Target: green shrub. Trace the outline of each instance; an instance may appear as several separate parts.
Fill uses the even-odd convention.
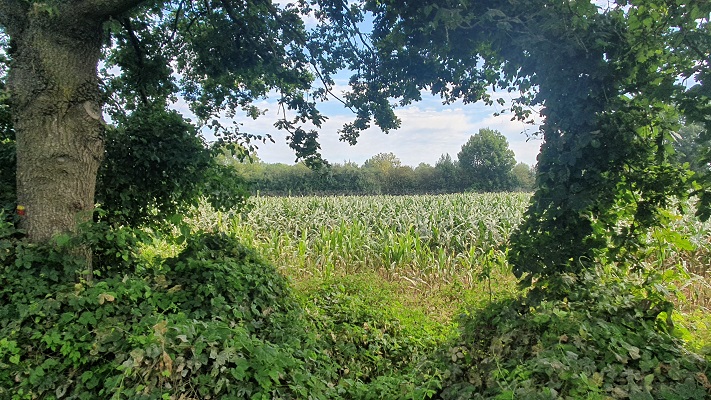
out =
[[[670,304],[653,283],[633,275],[615,276],[608,272],[588,273],[578,280],[570,278],[571,289],[567,298],[537,302],[527,298],[501,301],[463,320],[461,338],[441,357],[448,362],[449,376],[440,395],[442,399],[497,398],[551,399],[556,398],[589,399],[627,398],[632,399],[698,399],[707,397],[711,388],[706,372],[707,364],[702,358],[685,350],[678,338],[680,331],[672,325]]]
[[[134,268],[135,272],[118,273],[110,272],[90,285],[76,277],[81,264],[61,250],[61,246],[40,247],[14,239],[11,226],[2,225],[0,232],[0,399],[63,399],[260,398],[326,398],[331,368],[306,322],[285,281],[274,269],[231,237],[216,235],[195,235],[189,239],[184,251],[177,257],[166,260],[160,268]]]
[[[248,189],[242,178],[236,175],[234,171],[217,163],[215,155],[227,151],[235,150],[240,147],[234,143],[217,148],[208,148],[194,126],[175,111],[166,111],[160,107],[146,106],[135,110],[129,115],[116,118],[116,127],[108,127],[104,135],[106,155],[98,173],[96,198],[106,212],[101,219],[119,225],[137,226],[154,224],[170,216],[183,213],[198,202],[204,196],[212,206],[221,211],[242,208],[248,195]]]

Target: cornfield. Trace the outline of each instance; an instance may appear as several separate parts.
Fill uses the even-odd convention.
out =
[[[675,288],[681,296],[679,304],[680,308],[685,311],[700,310],[708,310],[711,306],[711,220],[703,222],[694,216],[694,210],[692,205],[686,204],[686,212],[682,215],[670,214],[668,226],[656,229],[652,234],[648,243],[648,251],[656,269],[666,272],[671,277]]]
[[[402,196],[275,197],[255,197],[250,199],[251,210],[232,218],[217,218],[213,215],[196,215],[194,223],[204,228],[231,230],[246,244],[257,249],[285,273],[297,279],[375,273],[388,280],[406,282],[413,288],[425,290],[453,284],[471,288],[484,281],[510,287],[514,279],[506,262],[509,235],[521,221],[531,195],[523,193],[469,194]],[[686,297],[684,308],[711,307],[711,222],[703,223],[694,218],[692,209],[682,216],[672,216],[669,226],[660,229],[664,236],[673,235],[689,243],[684,249],[673,245],[656,233],[650,235],[647,264],[652,269],[682,271],[674,277],[674,284]]]
[[[229,221],[229,229],[237,234],[245,243],[258,249],[270,260],[293,276],[322,276],[375,272],[387,279],[408,281],[416,286],[430,287],[455,280],[469,287],[473,282],[492,277],[491,273],[506,275],[505,255],[508,239],[512,231],[521,221],[523,212],[530,198],[529,194],[492,193],[410,196],[314,197],[281,198],[271,197],[256,197],[251,199],[253,210]]]

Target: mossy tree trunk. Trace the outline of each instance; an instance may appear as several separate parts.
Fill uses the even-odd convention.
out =
[[[20,224],[32,242],[45,242],[58,233],[74,231],[78,223],[90,219],[93,207],[97,171],[103,155],[103,141],[102,96],[97,75],[97,68],[105,36],[103,24],[111,16],[138,5],[140,1],[110,0],[34,3],[21,0],[0,0],[0,22],[11,39],[11,63],[8,79],[17,145],[17,203],[26,209]]]

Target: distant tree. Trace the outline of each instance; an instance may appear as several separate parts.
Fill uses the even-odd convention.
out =
[[[399,158],[394,153],[379,153],[366,160],[362,167],[368,191],[374,193],[389,193],[388,189],[391,185],[389,179],[395,169],[401,166],[402,164]]]
[[[708,140],[703,140],[702,135],[705,130],[704,125],[698,124],[685,124],[680,127],[677,138],[673,143],[675,154],[674,158],[681,164],[688,163],[691,170],[698,174],[703,175],[709,173],[709,166],[704,160],[708,159],[710,149]]]
[[[456,163],[449,154],[442,154],[436,164],[435,163],[436,178],[438,182],[437,186],[441,188],[446,192],[454,192],[460,190],[460,182],[458,174],[458,168]]]
[[[390,152],[391,153],[380,153],[373,156],[365,161],[363,165],[364,168],[373,168],[378,170],[382,172],[386,172],[391,169],[399,167],[402,165],[401,161],[395,154]]]
[[[441,189],[438,185],[437,175],[437,171],[434,167],[429,164],[425,163],[420,163],[414,170],[415,186],[415,190],[420,193],[431,193],[437,191]]]
[[[518,163],[511,171],[513,179],[513,185],[515,189],[529,191],[533,190],[535,186],[535,171],[533,167],[531,167],[525,163]]]
[[[362,193],[364,189],[363,187],[364,183],[363,175],[358,164],[353,162],[346,162],[343,164],[333,164],[328,172],[328,184],[327,191],[335,193],[352,194]]]
[[[513,151],[509,149],[508,141],[500,132],[487,128],[483,128],[475,135],[471,136],[467,143],[463,145],[458,155],[458,162],[465,188],[483,191],[499,191],[512,189],[512,177],[511,172],[516,162]]]
[[[384,176],[385,179],[384,184],[386,194],[411,194],[417,192],[417,182],[414,170],[412,167],[405,165],[401,165],[390,170],[387,175]]]
[[[308,194],[313,192],[313,183],[316,179],[315,173],[302,163],[298,163],[294,165],[290,165],[280,163],[276,164],[264,164],[265,177],[262,188],[268,192],[283,195],[301,195]]]

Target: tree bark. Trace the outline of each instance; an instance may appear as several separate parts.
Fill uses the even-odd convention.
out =
[[[75,232],[78,223],[89,220],[92,216],[97,173],[104,151],[102,139],[104,124],[101,111],[103,103],[97,73],[97,69],[105,37],[104,22],[141,4],[146,0],[93,0],[41,3],[18,0],[0,0],[0,22],[11,39],[12,62],[7,79],[17,143],[17,203],[26,210],[20,224],[31,241],[44,242],[61,232]]]
[[[18,206],[24,206],[25,212],[20,224],[32,242],[45,242],[58,233],[75,231],[77,224],[90,219],[93,211],[96,176],[103,153],[102,135],[104,123],[101,116],[102,100],[97,74],[97,67],[101,52],[103,31],[101,19],[73,14],[70,8],[49,10],[27,2],[22,13],[15,13],[14,18],[4,23],[13,43],[12,62],[8,77],[14,123],[16,133]]]
[[[31,241],[44,242],[61,232],[74,232],[78,223],[92,219],[97,171],[103,155],[102,133],[105,125],[102,116],[103,103],[97,73],[97,68],[105,34],[103,25],[108,19],[126,12],[148,1],[144,0],[82,0],[42,3],[23,0],[0,0],[0,23],[11,38],[12,58],[7,82],[10,95],[16,137],[18,206],[23,206],[25,211],[20,223]]]

